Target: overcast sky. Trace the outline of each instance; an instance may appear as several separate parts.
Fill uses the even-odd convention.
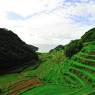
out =
[[[13,31],[15,33],[24,41],[29,44],[67,44],[71,40],[79,38],[87,31],[95,26],[95,0],[0,0],[0,27],[2,28],[4,27],[8,29]]]

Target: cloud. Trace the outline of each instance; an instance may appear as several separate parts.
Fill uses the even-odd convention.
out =
[[[0,27],[5,27],[13,31],[23,40],[27,43],[32,44],[66,44],[72,40],[79,38],[83,35],[86,31],[94,26],[95,16],[95,12],[94,10],[95,6],[95,2],[94,0],[88,1],[90,0],[0,0]]]
[[[9,12],[12,11],[10,12],[15,12],[15,13],[20,15],[24,17],[26,17],[35,13],[41,12],[41,11],[54,9],[62,5],[62,2],[65,0],[0,0],[1,2],[0,3],[0,7]]]

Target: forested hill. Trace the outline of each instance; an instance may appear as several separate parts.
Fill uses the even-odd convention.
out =
[[[61,50],[65,50],[64,51],[66,57],[71,57],[75,54],[79,52],[82,48],[83,47],[83,43],[92,42],[90,41],[95,41],[95,27],[93,28],[88,31],[79,39],[73,40],[69,43],[68,44],[63,46],[64,45],[59,45],[53,49],[52,49],[48,52],[52,52],[56,51],[56,52]]]
[[[28,46],[34,50],[34,51],[38,51],[39,48],[29,44]]]
[[[81,38],[81,39],[72,40],[69,44],[62,46],[64,45],[60,45],[50,51],[51,52],[45,53],[37,53],[37,55],[32,49],[31,51],[30,46],[28,46],[15,35],[12,31],[4,29],[0,29],[0,63],[2,67],[2,69],[0,66],[0,70],[8,67],[11,66],[17,65],[25,63],[26,64],[14,70],[15,71],[19,71],[20,68],[21,70],[22,71],[11,74],[7,74],[0,76],[0,91],[1,95],[95,95],[95,28],[93,28],[86,32]],[[30,64],[35,64],[33,65],[27,65],[27,63]],[[39,61],[35,61],[38,60],[39,55]],[[38,65],[38,68],[34,68],[37,67]],[[33,60],[34,58],[34,62]],[[23,66],[23,70],[22,68]]]
[[[14,33],[10,30],[8,30],[4,28],[0,28],[0,71],[7,69],[11,67],[13,67],[19,65],[27,64],[27,62],[31,62],[31,64],[35,64],[37,63],[31,61],[35,60],[34,61],[40,60],[39,59],[37,55],[34,50],[33,50],[24,42]]]
[[[84,34],[81,38],[84,43],[87,42],[95,41],[95,27],[91,29]]]

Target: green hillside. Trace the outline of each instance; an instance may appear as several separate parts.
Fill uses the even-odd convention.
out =
[[[89,36],[89,39],[87,41],[83,41],[84,36],[87,40],[88,34],[90,36],[88,32],[92,31],[95,32],[95,30],[93,29],[91,29],[83,35],[81,39],[73,41],[71,41],[68,45],[64,46],[59,46],[52,50],[48,53],[38,53],[39,59],[41,60],[37,63],[40,64],[38,68],[33,69],[32,65],[24,69],[19,73],[9,74],[7,74],[0,76],[0,87],[2,94],[3,95],[95,95],[95,45],[94,36],[92,40],[91,41]],[[70,53],[70,55],[65,55],[68,53]],[[70,47],[72,48],[69,48]],[[70,49],[67,49],[68,48]],[[35,65],[34,66],[35,68]]]
[[[15,34],[10,30],[4,29],[5,28],[0,28],[0,74],[2,74],[7,71],[9,71],[9,68],[17,67],[16,68],[18,67],[16,66],[20,67],[25,64],[32,64],[30,65],[36,64],[36,61],[40,59],[38,58],[37,54],[33,51],[35,50],[33,50],[24,42]]]

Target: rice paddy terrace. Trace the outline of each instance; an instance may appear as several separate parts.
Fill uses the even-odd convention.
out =
[[[39,58],[41,59],[40,66],[37,68],[33,70],[33,68],[31,71],[31,67],[29,67],[21,72],[21,73],[10,74],[4,75],[0,77],[0,87],[2,90],[2,95],[40,95],[95,95],[95,41],[91,41],[93,42],[84,43],[83,45],[84,45],[80,52],[79,52],[71,57],[72,58],[65,57],[64,52],[65,51],[61,50],[56,52],[49,53],[45,53],[39,54]]]

